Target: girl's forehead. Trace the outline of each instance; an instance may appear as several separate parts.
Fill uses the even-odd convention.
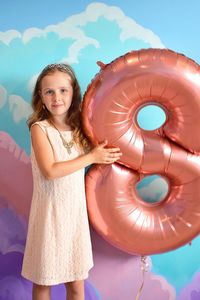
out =
[[[66,86],[72,85],[72,79],[69,74],[68,74],[64,72],[56,71],[53,73],[51,73],[44,76],[41,81],[41,86],[42,88],[47,87],[57,87],[57,85]]]

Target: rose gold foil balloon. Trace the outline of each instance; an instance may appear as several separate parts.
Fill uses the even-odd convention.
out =
[[[181,54],[165,49],[147,49],[128,53],[107,65],[100,64],[101,69],[89,86],[84,96],[83,109],[83,122],[86,133],[94,145],[106,139],[110,146],[119,146],[123,154],[118,164],[106,165],[99,165],[91,168],[86,177],[86,188],[89,217],[96,230],[108,241],[122,250],[135,254],[147,255],[172,250],[189,242],[200,232],[200,87],[200,69],[198,64]],[[158,174],[167,179],[169,186],[169,193],[161,203],[153,204],[144,203],[137,193],[135,185],[146,174]],[[153,131],[146,131],[140,128],[137,122],[137,112],[145,105],[154,103],[165,110],[167,120],[162,127]]]

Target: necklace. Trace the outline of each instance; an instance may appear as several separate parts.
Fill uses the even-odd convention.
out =
[[[74,143],[73,139],[69,142],[67,142],[63,136],[60,131],[51,120],[50,122],[53,126],[58,132],[61,139],[64,147],[66,148],[69,155],[71,154],[71,148],[73,147]]]

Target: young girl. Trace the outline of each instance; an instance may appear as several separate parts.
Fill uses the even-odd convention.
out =
[[[89,151],[89,143],[84,135],[81,126],[80,107],[81,101],[80,88],[74,73],[70,66],[63,64],[51,64],[44,68],[37,80],[32,100],[33,113],[28,121],[32,144],[31,155],[33,178],[33,195],[29,220],[28,233],[21,275],[33,282],[33,300],[50,300],[50,285],[65,283],[68,300],[84,300],[84,279],[88,277],[88,271],[92,268],[93,264],[91,244],[85,197],[84,176],[84,167],[94,163],[108,164],[116,161],[121,157],[120,148],[106,148],[106,141]]]

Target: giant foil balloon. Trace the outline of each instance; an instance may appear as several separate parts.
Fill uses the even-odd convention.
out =
[[[94,145],[106,139],[110,146],[119,146],[123,154],[120,161],[111,165],[97,165],[90,169],[86,177],[86,188],[89,217],[96,230],[108,241],[120,249],[133,254],[147,255],[171,250],[190,242],[200,231],[200,80],[200,69],[198,64],[181,54],[165,49],[147,49],[128,53],[105,65],[101,63],[101,69],[90,84],[84,96],[83,109],[83,124],[86,133]],[[139,196],[135,187],[137,182],[147,174],[158,174],[167,179],[169,186],[169,193],[162,202],[155,204],[145,203]],[[146,131],[140,128],[137,122],[138,111],[144,106],[153,103],[158,105],[165,111],[167,118],[165,123],[159,129],[152,131]]]

